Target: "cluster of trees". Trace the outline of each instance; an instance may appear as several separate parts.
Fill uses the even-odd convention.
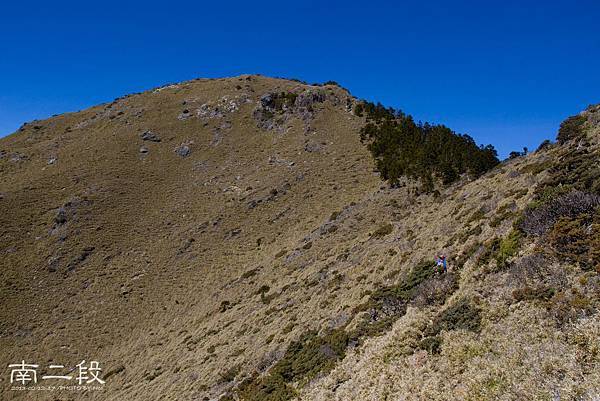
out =
[[[528,153],[529,152],[527,147],[523,147],[523,151],[522,152],[516,151],[511,151],[508,158],[510,159],[514,159],[522,156],[526,156]]]
[[[557,141],[562,144],[574,139],[578,139],[584,136],[583,127],[587,119],[581,115],[575,115],[569,117],[562,122],[559,129],[557,136]]]
[[[481,175],[499,163],[496,151],[492,145],[478,146],[470,136],[458,134],[443,125],[435,125],[428,123],[415,122],[412,117],[392,108],[387,108],[379,103],[361,102],[355,106],[355,115],[366,116],[367,122],[360,132],[361,140],[366,143],[375,160],[376,166],[382,177],[394,186],[398,184],[401,177],[405,176],[420,179],[425,190],[430,191],[434,189],[434,183],[438,179],[445,184],[451,183],[465,173],[475,176]]]

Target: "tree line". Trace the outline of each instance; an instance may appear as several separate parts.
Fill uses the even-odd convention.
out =
[[[367,145],[375,161],[377,169],[383,178],[393,186],[398,185],[400,178],[404,176],[419,179],[425,191],[433,191],[436,181],[440,181],[444,184],[450,184],[466,173],[473,177],[479,176],[500,163],[496,151],[492,145],[478,146],[471,136],[456,133],[444,125],[416,122],[411,116],[393,108],[361,100],[355,107],[354,112],[357,116],[366,116],[366,125],[360,130],[361,141]]]

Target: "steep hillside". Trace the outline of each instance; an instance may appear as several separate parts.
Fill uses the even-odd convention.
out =
[[[428,194],[412,179],[389,188],[374,170],[374,160],[359,136],[367,118],[355,114],[356,99],[337,85],[317,86],[258,76],[189,81],[122,98],[108,104],[27,124],[0,142],[0,289],[3,301],[0,317],[0,365],[23,361],[40,364],[42,372],[51,362],[73,367],[82,360],[100,360],[106,382],[99,391],[12,391],[7,370],[0,377],[1,398],[145,400],[228,400],[540,399],[592,399],[600,393],[598,297],[600,290],[596,253],[600,242],[597,210],[600,110],[591,107],[563,132],[561,143],[499,165],[476,180],[465,177]],[[449,255],[449,274],[435,274],[431,261],[439,251]]]

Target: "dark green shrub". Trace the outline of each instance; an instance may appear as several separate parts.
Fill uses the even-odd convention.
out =
[[[357,103],[354,108],[354,114],[359,117],[363,117],[364,106],[363,103]]]
[[[233,307],[229,301],[225,300],[221,302],[219,310],[222,313]]]
[[[498,268],[503,268],[507,266],[507,260],[517,254],[519,248],[521,236],[520,232],[516,230],[512,230],[507,237],[501,240],[497,252],[494,257],[497,263]]]
[[[389,223],[379,227],[378,229],[373,232],[371,236],[375,238],[381,238],[393,232],[393,225]]]
[[[270,369],[267,375],[263,376],[255,375],[243,381],[235,392],[242,400],[255,401],[283,401],[293,399],[298,394],[293,384],[303,385],[321,373],[327,373],[334,367],[336,362],[344,358],[350,336],[341,328],[329,332],[321,336],[317,335],[316,332],[307,332],[296,341],[292,342],[281,359]]]
[[[240,365],[236,365],[226,370],[219,375],[218,384],[227,383],[234,381],[236,376],[237,376],[240,371]]]
[[[479,308],[474,305],[470,300],[463,298],[458,301],[453,305],[446,309],[435,318],[433,324],[424,332],[428,336],[434,336],[438,334],[443,330],[449,331],[454,330],[467,330],[477,332],[480,330],[481,320]]]
[[[527,173],[531,174],[536,175],[544,171],[548,170],[552,167],[554,162],[551,160],[547,160],[542,162],[529,164],[523,167],[518,171],[522,173]]]
[[[237,392],[241,400],[254,401],[285,401],[293,398],[298,394],[292,386],[288,385],[282,377],[278,375],[270,375],[270,374],[261,378],[257,376],[246,379],[240,385]],[[231,400],[236,399],[231,396]]]
[[[478,221],[484,218],[486,213],[485,209],[482,207],[473,213],[469,219],[467,220],[467,224]]]
[[[558,257],[565,260],[575,262],[585,269],[600,268],[600,213],[596,212],[593,216],[586,214],[581,214],[575,218],[563,217],[558,220],[552,228],[548,235],[549,246]]]
[[[245,272],[241,275],[241,279],[246,279],[254,276],[258,273],[258,269],[252,269],[250,270]]]
[[[536,152],[544,150],[549,148],[552,146],[552,142],[550,140],[546,139],[547,140],[542,141],[536,150]]]
[[[413,296],[413,304],[422,307],[430,305],[442,305],[446,300],[449,297],[458,289],[458,279],[455,273],[446,273],[436,279],[426,280],[421,283],[416,289]]]
[[[524,301],[541,300],[548,300],[552,298],[556,292],[554,288],[543,286],[534,288],[530,287],[525,287],[517,289],[513,291],[512,295],[516,302]]]
[[[440,336],[434,335],[436,336],[427,336],[420,340],[417,346],[418,349],[425,350],[432,354],[438,354],[440,351],[442,340]]]
[[[570,116],[561,123],[557,136],[557,140],[560,144],[564,144],[568,141],[581,138],[584,134],[583,127],[586,121],[586,117],[579,115]]]

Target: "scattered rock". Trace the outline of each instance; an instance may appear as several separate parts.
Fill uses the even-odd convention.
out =
[[[321,152],[323,148],[322,144],[311,142],[305,144],[304,149],[307,152],[313,153],[314,152]]]
[[[181,144],[181,145],[175,148],[175,153],[179,156],[184,158],[189,156],[191,154],[191,150],[189,146],[185,144]]]
[[[48,264],[48,271],[50,272],[54,272],[58,270],[59,263],[60,261],[60,257],[58,256],[52,256],[54,257],[50,257],[47,262]]]
[[[177,118],[180,120],[185,120],[191,117],[192,117],[192,115],[188,109],[184,109],[179,115]]]
[[[146,154],[150,151],[149,150],[146,146],[141,146],[139,150],[140,153],[142,154]]]
[[[9,160],[12,162],[19,162],[27,160],[27,156],[23,154],[16,152],[18,153],[12,153],[10,156]]]
[[[230,239],[238,236],[242,231],[240,228],[235,228],[237,229],[233,229],[227,232],[225,236],[226,239]]]
[[[146,131],[140,135],[142,140],[146,141],[157,142],[161,142],[161,138],[156,134],[151,131]]]

